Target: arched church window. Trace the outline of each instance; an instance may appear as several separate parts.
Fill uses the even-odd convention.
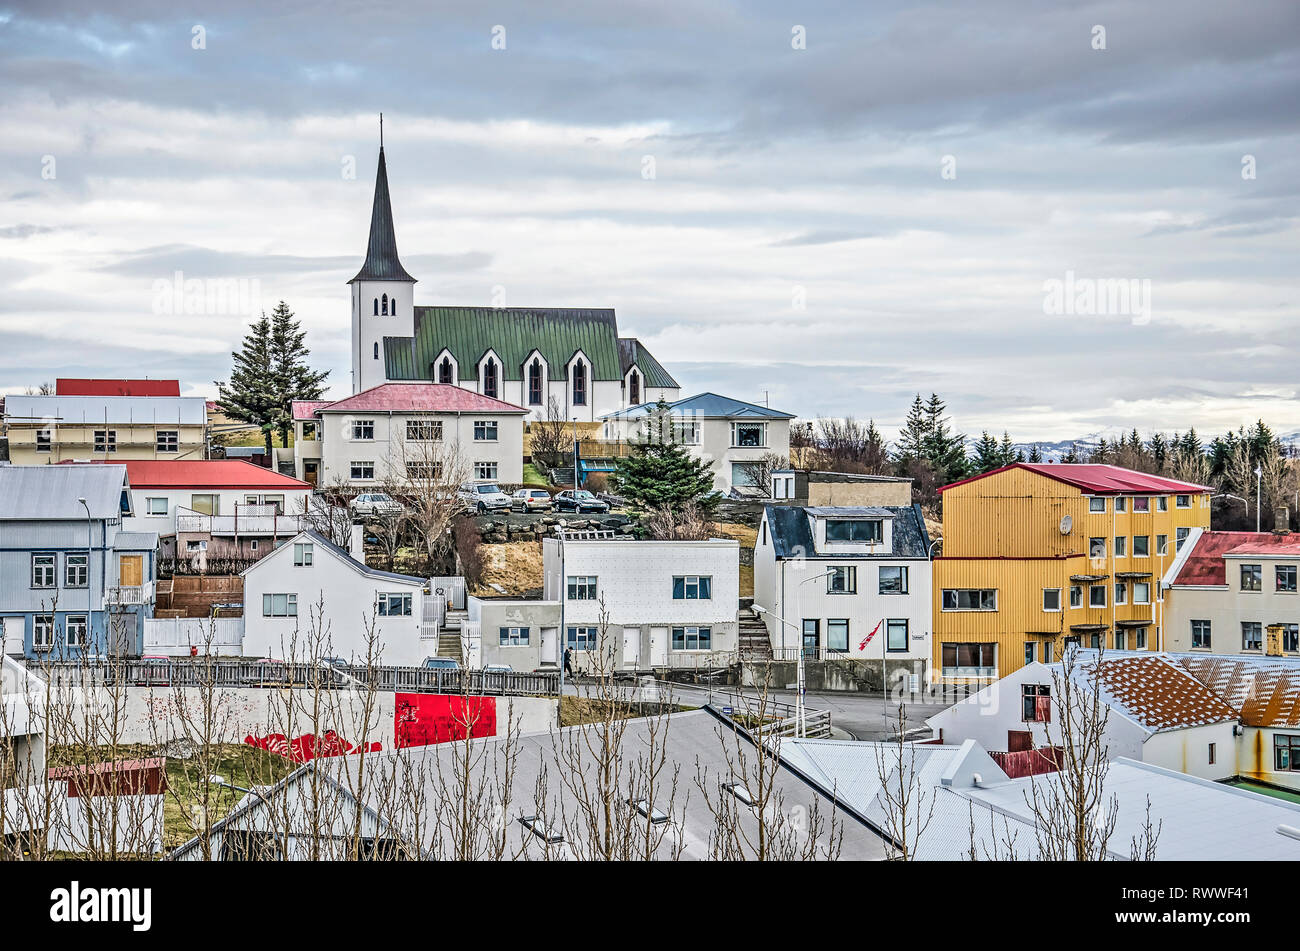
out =
[[[388,313],[388,298],[386,294],[384,294],[381,299],[381,314],[386,316]]]
[[[375,297],[373,304],[373,315],[379,315],[379,299]]]
[[[629,401],[631,405],[638,405],[641,403],[640,380],[639,375],[635,369],[630,373],[629,384]]]
[[[395,296],[390,303],[390,315],[395,316],[398,314],[397,308],[397,301]]]
[[[583,361],[579,359],[574,363],[573,370],[572,401],[575,406],[581,405],[585,406],[587,402],[587,384],[586,369]]]
[[[494,360],[490,358],[486,361],[484,369],[484,375],[483,392],[485,396],[497,398],[498,394],[497,375],[497,367]]]
[[[528,397],[529,405],[542,405],[542,368],[539,360],[535,358],[528,367]]]
[[[379,359],[379,351],[378,344],[376,341],[373,346],[374,347],[373,354],[374,359]]]
[[[452,364],[449,358],[444,358],[439,365],[438,382],[442,384],[449,384],[453,383]]]

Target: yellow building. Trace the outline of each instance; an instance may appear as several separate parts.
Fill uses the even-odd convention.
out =
[[[5,398],[5,426],[8,438],[10,461],[16,465],[35,465],[77,460],[116,461],[148,459],[206,459],[207,450],[206,400],[201,397],[89,395],[24,395]]]
[[[936,677],[949,682],[979,681],[1005,676],[1031,661],[1055,661],[1067,643],[1116,649],[1162,649],[1159,580],[1192,527],[1210,527],[1210,488],[1105,465],[1019,463],[943,487],[943,548],[933,567],[934,627],[932,668]]]

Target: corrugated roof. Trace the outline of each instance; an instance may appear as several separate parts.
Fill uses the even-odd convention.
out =
[[[7,397],[6,412],[8,417],[26,420],[49,420],[55,424],[78,425],[97,423],[120,424],[130,423],[204,425],[207,421],[206,400],[202,397],[126,396],[26,396],[15,395]]]
[[[1100,683],[1100,695],[1104,701],[1140,725],[1155,732],[1236,720],[1236,710],[1217,694],[1209,689],[1169,656],[1160,653],[1114,657],[1103,656],[1101,663],[1084,661],[1077,668],[1078,676]]]
[[[1203,531],[1188,554],[1180,571],[1172,583],[1178,585],[1222,586],[1227,584],[1224,554],[1257,537],[1254,532]]]
[[[416,282],[402,266],[398,257],[394,229],[384,151],[381,145],[379,155],[366,260],[358,273],[349,283],[366,280]]]
[[[308,401],[296,400],[291,402],[291,413],[295,421],[308,421],[315,418],[316,411],[323,407],[329,406],[332,401],[326,400],[314,400]]]
[[[117,550],[134,551],[152,551],[158,549],[159,535],[155,532],[138,532],[120,531],[114,537],[113,547]]]
[[[800,558],[827,555],[817,551],[807,506],[769,505],[764,507],[776,559]],[[837,552],[833,556],[838,559],[879,558],[925,558],[928,554],[929,541],[920,507],[915,504],[911,506],[837,509],[842,512],[868,511],[888,513],[893,516],[892,529],[893,549],[876,554],[849,554]],[[833,508],[818,508],[820,512],[832,513],[838,510]]]
[[[1110,465],[1093,464],[1034,463],[1013,463],[1006,466],[943,486],[942,491],[995,475],[1013,468],[1025,469],[1076,487],[1088,493],[1100,495],[1198,493],[1213,491],[1210,487],[1175,480]]]
[[[180,397],[179,380],[121,379],[101,379],[57,378],[54,393],[61,396],[147,396],[152,397],[163,396]]]
[[[222,460],[128,460],[124,463],[132,489],[181,487],[190,488],[248,488],[294,490],[306,490],[311,488],[310,484],[242,460],[226,459]]]
[[[1254,727],[1300,727],[1300,662],[1293,658],[1242,655],[1176,654],[1171,657],[1195,679],[1235,708],[1243,722]]]
[[[121,516],[122,497],[127,480],[127,471],[125,465],[84,464],[72,465],[0,466],[0,519],[25,520],[49,520],[86,519],[87,512],[77,499],[85,498],[93,519],[117,518]]]
[[[386,383],[366,390],[347,398],[318,407],[316,412],[434,412],[527,413],[526,409],[507,402],[484,396],[459,386],[450,384],[414,383]]]
[[[795,415],[709,392],[675,400],[667,404],[669,410],[673,415],[706,417],[729,418],[790,419]],[[601,419],[647,417],[658,409],[658,402],[646,402],[618,412],[605,415]]]
[[[637,338],[619,338],[618,344],[621,367],[624,377],[635,364],[643,375],[643,381],[646,386],[665,388],[678,388],[678,383]]]

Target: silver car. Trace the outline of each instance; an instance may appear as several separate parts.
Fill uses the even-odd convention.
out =
[[[403,510],[402,505],[384,493],[363,493],[351,501],[351,509],[354,515],[389,515],[400,514]]]
[[[549,510],[552,504],[551,497],[547,490],[531,488],[522,488],[515,491],[512,496],[512,508],[524,512]]]
[[[511,497],[505,494],[493,480],[477,480],[461,485],[458,491],[458,497],[469,511],[480,514],[497,511],[510,511],[512,504]]]

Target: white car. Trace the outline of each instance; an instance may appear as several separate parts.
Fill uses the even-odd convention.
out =
[[[512,504],[511,497],[505,494],[493,480],[478,480],[462,484],[458,491],[458,497],[469,511],[479,514],[484,514],[494,511],[510,511]]]
[[[358,496],[351,501],[350,506],[354,515],[383,515],[398,514],[403,511],[402,505],[385,493],[365,493]]]

